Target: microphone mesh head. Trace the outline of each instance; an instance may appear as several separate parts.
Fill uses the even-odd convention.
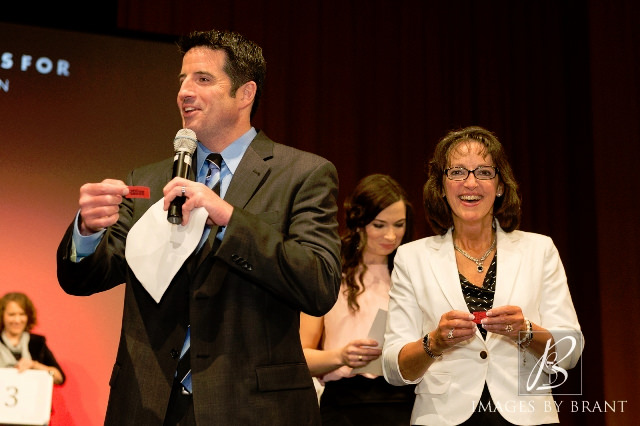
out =
[[[178,131],[174,140],[174,151],[186,151],[193,155],[197,147],[197,138],[195,133],[193,130],[184,128]]]

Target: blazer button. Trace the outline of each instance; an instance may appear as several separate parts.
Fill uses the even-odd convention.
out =
[[[179,352],[175,349],[173,349],[170,351],[170,355],[173,359],[177,359],[179,356]]]
[[[481,359],[486,359],[488,355],[486,351],[481,351],[479,355],[480,355]]]

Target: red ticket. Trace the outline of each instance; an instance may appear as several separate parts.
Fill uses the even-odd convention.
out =
[[[129,192],[129,194],[125,197],[128,198],[142,198],[149,199],[150,197],[150,189],[149,187],[141,186],[128,186]]]
[[[477,324],[480,324],[482,319],[486,317],[486,311],[475,311],[477,312],[473,312],[474,318],[473,322]]]

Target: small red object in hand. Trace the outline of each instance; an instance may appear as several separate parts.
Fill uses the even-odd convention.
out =
[[[477,324],[480,324],[482,319],[486,317],[486,311],[475,311],[477,312],[473,312],[474,318],[473,322]]]
[[[128,198],[142,198],[149,199],[150,197],[150,188],[145,186],[128,186],[129,190],[129,194],[124,197]]]

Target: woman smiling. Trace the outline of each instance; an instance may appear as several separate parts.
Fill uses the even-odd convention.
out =
[[[521,203],[516,182],[502,146],[494,134],[480,127],[470,127],[448,133],[439,143],[428,166],[429,177],[424,187],[424,200],[427,218],[437,235],[401,246],[396,255],[390,294],[388,323],[383,352],[383,372],[388,381],[394,385],[417,384],[411,424],[448,424],[493,425],[556,423],[558,419],[550,389],[540,385],[549,380],[549,368],[542,372],[532,388],[545,390],[534,395],[523,391],[527,376],[543,356],[553,371],[570,369],[577,363],[582,351],[582,335],[558,252],[551,239],[545,236],[518,230]]]

